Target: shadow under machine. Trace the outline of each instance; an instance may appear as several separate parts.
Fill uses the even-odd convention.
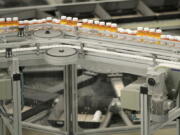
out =
[[[109,32],[92,28],[84,28],[77,25],[70,25],[57,23],[57,19],[53,21],[48,17],[46,23],[25,25],[13,26],[6,27],[1,29],[0,48],[0,117],[0,135],[6,135],[7,130],[13,135],[22,135],[22,129],[26,129],[36,131],[53,134],[72,135],[99,134],[106,134],[137,131],[141,129],[141,135],[149,135],[163,127],[177,125],[177,134],[179,135],[180,125],[179,93],[180,87],[180,66],[179,59],[180,43],[177,41],[172,41],[160,39],[153,39],[153,42],[148,42],[146,38],[133,35],[123,34],[116,32]]]

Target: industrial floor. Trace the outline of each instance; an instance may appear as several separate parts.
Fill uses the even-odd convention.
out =
[[[164,129],[160,131],[159,131],[153,135],[177,135],[176,132],[176,130],[174,129]],[[24,130],[24,131],[23,135],[50,135],[52,134],[47,134],[34,132],[32,131]],[[111,134],[114,135],[139,135],[139,133],[130,133],[128,134]],[[108,135],[110,134],[106,134],[104,135]]]

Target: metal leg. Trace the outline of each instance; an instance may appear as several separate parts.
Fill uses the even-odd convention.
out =
[[[77,72],[76,65],[66,65],[65,67],[64,74],[64,78],[65,88],[64,92],[65,100],[65,110],[66,118],[65,123],[66,131],[69,133],[66,135],[75,135],[75,134],[77,131]]]
[[[1,118],[0,116],[0,135],[6,135],[6,129],[2,119]]]
[[[0,135],[3,135],[3,122],[1,118],[0,119]]]
[[[141,135],[150,135],[150,129],[149,131],[150,127],[150,114],[149,111],[150,113],[149,105],[150,107],[149,100],[148,92],[147,88],[143,87],[142,89],[141,87]]]
[[[13,126],[14,134],[12,135],[22,135],[22,129],[21,114],[21,89],[19,69],[19,62],[17,58],[13,58],[12,61],[11,67],[11,71],[13,82],[12,81],[13,89]]]
[[[177,121],[177,135],[180,135],[180,118],[179,118],[175,121]],[[177,107],[180,108],[180,92],[179,92],[177,100]]]

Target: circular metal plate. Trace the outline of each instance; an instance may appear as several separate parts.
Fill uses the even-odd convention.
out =
[[[54,38],[62,35],[63,34],[59,31],[51,30],[39,30],[35,32],[34,31],[34,35],[41,38]]]
[[[63,48],[54,48],[46,51],[45,58],[45,59],[49,64],[54,65],[65,65],[72,64],[76,63],[76,62],[78,58],[78,54],[76,50],[75,49],[62,47]]]
[[[74,49],[70,48],[66,48],[62,47],[64,48],[55,48],[51,49],[46,52],[48,56],[49,55],[55,57],[67,57],[73,55],[75,55],[77,51]]]

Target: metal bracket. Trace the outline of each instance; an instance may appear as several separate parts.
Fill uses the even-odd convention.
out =
[[[8,58],[12,57],[12,48],[6,48],[6,58]]]
[[[17,73],[18,74],[13,74],[13,81],[20,81],[21,77],[21,74]]]
[[[80,46],[81,47],[80,49],[80,53],[84,58],[85,54],[84,47],[85,47],[84,43],[81,43]]]
[[[40,44],[38,43],[36,43],[37,51],[37,55],[41,54],[40,53]]]
[[[75,33],[76,39],[79,39],[80,36],[79,29],[78,27],[74,27],[74,31]]]
[[[157,64],[157,60],[156,62],[157,56],[156,54],[152,54],[153,58],[153,65],[156,66]]]
[[[19,27],[18,35],[16,36],[20,37],[24,37],[25,35],[25,27]]]
[[[148,88],[143,86],[141,87],[140,88],[140,93],[143,94],[148,95]]]

